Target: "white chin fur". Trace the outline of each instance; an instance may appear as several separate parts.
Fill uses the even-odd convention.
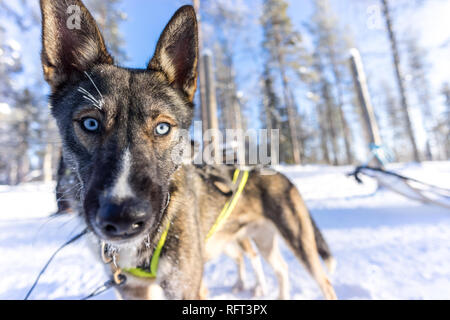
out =
[[[101,255],[99,243],[103,241],[107,244],[110,251],[115,251],[118,255],[118,263],[119,267],[124,268],[132,268],[136,267],[139,262],[138,259],[138,249],[146,242],[147,236],[145,235],[139,236],[135,238],[124,241],[106,241],[97,236],[94,232],[88,232],[88,239],[93,252],[95,256],[101,259]]]
[[[138,248],[140,248],[147,238],[146,234],[126,241],[108,241],[107,243],[111,248],[117,252],[119,257],[118,262],[119,267],[124,268],[132,268],[136,267],[139,262],[138,259]]]

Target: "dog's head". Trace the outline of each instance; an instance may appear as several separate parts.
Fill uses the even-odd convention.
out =
[[[100,238],[112,242],[123,242],[149,232],[161,219],[161,213],[167,204],[170,181],[179,164],[172,159],[179,142],[178,132],[190,128],[193,112],[193,97],[196,89],[198,48],[197,27],[195,11],[191,6],[184,6],[177,11],[161,34],[154,55],[146,69],[139,70],[122,68],[114,65],[113,59],[107,50],[102,36],[92,16],[80,0],[41,0],[42,21],[42,61],[45,79],[50,84],[52,92],[50,99],[53,114],[56,119],[63,141],[64,157],[80,180],[82,205],[87,224]]]

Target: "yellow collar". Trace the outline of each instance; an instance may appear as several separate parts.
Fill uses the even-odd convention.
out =
[[[214,224],[210,229],[206,237],[205,241],[207,241],[223,223],[228,217],[231,213],[235,207],[240,196],[248,180],[249,172],[243,169],[241,178],[237,188],[230,199],[226,203]],[[170,221],[169,221],[156,247],[151,259],[150,264],[150,271],[138,267],[134,268],[121,269],[124,271],[136,277],[147,278],[156,278],[161,251],[165,243],[170,226]],[[236,185],[240,175],[241,171],[240,169],[235,169],[233,176],[233,185]]]

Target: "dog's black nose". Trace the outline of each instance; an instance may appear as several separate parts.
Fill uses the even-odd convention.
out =
[[[150,204],[145,202],[141,202],[133,199],[128,199],[119,201],[112,199],[103,199],[103,200],[97,213],[96,220],[97,225],[101,230],[105,236],[113,238],[126,238],[134,236],[143,230],[147,220],[151,211]]]

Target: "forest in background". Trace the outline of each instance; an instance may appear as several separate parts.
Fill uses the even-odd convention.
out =
[[[221,130],[232,129],[263,128],[280,130],[280,162],[287,164],[327,164],[338,165],[355,164],[370,159],[369,147],[370,137],[350,63],[350,49],[356,48],[361,52],[363,64],[375,64],[381,57],[389,62],[380,66],[378,74],[367,73],[368,90],[381,141],[376,147],[385,149],[391,161],[401,162],[450,159],[450,76],[436,86],[431,66],[434,61],[433,49],[423,45],[418,32],[398,31],[397,22],[426,5],[426,1],[381,0],[377,1],[360,1],[357,7],[364,19],[349,21],[339,15],[332,0],[304,0],[312,9],[312,15],[297,28],[296,18],[289,11],[290,2],[285,0],[257,0],[253,1],[225,0],[194,0],[199,10],[202,39],[202,56],[207,55],[211,64],[209,82],[204,84],[213,89],[207,107],[215,106],[217,117],[217,125]],[[48,90],[41,74],[27,74],[22,55],[25,49],[11,34],[10,29],[16,30],[15,34],[40,33],[40,15],[37,1],[31,0],[12,1],[0,0],[0,184],[15,184],[36,180],[51,181],[55,174],[60,154],[61,143],[47,103]],[[121,5],[122,0],[86,0],[85,3],[97,21],[110,51],[122,65],[127,65],[126,37],[119,26],[128,18]],[[370,27],[377,28],[387,45],[374,52],[368,52],[371,39],[363,43],[355,35]],[[205,96],[199,93],[196,98],[197,110],[196,118],[201,119]],[[450,51],[450,39],[443,38],[438,49]],[[33,41],[40,41],[38,36]]]

